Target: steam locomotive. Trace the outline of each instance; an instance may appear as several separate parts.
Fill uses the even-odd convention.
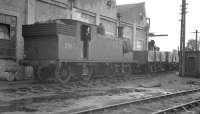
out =
[[[87,81],[96,76],[104,76],[108,77],[117,76],[121,76],[127,74],[151,72],[165,71],[175,69],[178,63],[178,54],[170,52],[144,51],[135,51],[131,50],[130,40],[102,34],[98,34],[98,26],[74,20],[68,19],[59,19],[49,22],[32,24],[32,25],[23,25],[24,49],[25,57],[23,61],[23,65],[31,65],[34,70],[34,74],[36,79],[41,81],[45,81],[49,79],[54,79],[60,82],[65,83],[73,79],[81,79]]]

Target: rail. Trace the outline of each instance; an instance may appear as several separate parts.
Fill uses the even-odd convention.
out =
[[[187,111],[189,109],[187,107],[193,108],[194,107],[200,106],[200,100],[194,100],[194,101],[187,103],[175,106],[167,109],[158,111],[151,114],[167,114],[169,112],[175,112],[183,110],[183,111]]]
[[[72,114],[93,114],[97,112],[102,112],[106,110],[106,111],[110,109],[117,109],[119,107],[128,106],[139,103],[146,102],[147,102],[160,99],[169,97],[173,97],[181,95],[189,94],[194,93],[200,91],[200,87],[199,89],[197,89],[182,91],[178,92],[165,95],[162,95],[154,97],[147,98],[140,100],[135,100],[127,102],[117,104],[113,105],[110,105],[99,108],[94,108],[90,109],[77,112],[69,113]]]

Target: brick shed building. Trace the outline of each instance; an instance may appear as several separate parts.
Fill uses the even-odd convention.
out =
[[[130,4],[125,5],[121,5],[117,6],[117,10],[121,17],[121,20],[125,22],[134,23],[135,28],[134,32],[133,41],[133,49],[137,51],[143,51],[148,50],[148,35],[147,37],[149,30],[149,23],[147,23],[147,18],[145,8],[145,4],[143,1],[142,3]]]

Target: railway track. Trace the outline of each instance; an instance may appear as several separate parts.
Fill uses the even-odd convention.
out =
[[[191,90],[182,91],[170,94],[164,95],[153,97],[147,98],[140,100],[135,100],[127,102],[125,102],[117,104],[105,106],[100,108],[96,108],[85,110],[84,110],[77,112],[69,113],[72,114],[101,114],[106,112],[106,113],[110,111],[112,112],[112,111],[121,109],[132,106],[133,105],[141,104],[142,103],[146,103],[162,100],[164,99],[176,97],[183,96],[196,93],[199,92],[200,92],[200,87],[199,89],[195,89]],[[196,101],[191,102],[180,105],[170,108],[153,113],[154,114],[166,114],[166,112],[174,111],[178,109],[181,109],[186,110],[186,108],[185,107],[194,105],[198,104],[199,105],[200,100],[196,100]]]
[[[178,112],[183,111],[189,112],[187,111],[189,110],[196,107],[200,107],[200,100],[194,100],[194,101],[186,103],[179,105],[169,108],[165,109],[166,110],[162,110],[152,113],[153,114],[169,114]]]

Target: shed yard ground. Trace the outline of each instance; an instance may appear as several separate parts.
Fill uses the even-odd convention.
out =
[[[132,99],[140,99],[146,97],[152,97],[152,96],[165,94],[178,91],[179,90],[186,90],[200,87],[200,79],[192,78],[179,77],[176,72],[169,72],[167,73],[163,73],[147,75],[134,75],[128,78],[102,79],[96,79],[88,83],[86,82],[73,82],[65,85],[53,84],[41,84],[31,81],[18,82],[10,83],[4,82],[0,82],[0,113],[5,114],[24,114],[51,114],[60,113],[64,111],[68,113],[96,107],[100,107],[105,105],[109,105]]]

